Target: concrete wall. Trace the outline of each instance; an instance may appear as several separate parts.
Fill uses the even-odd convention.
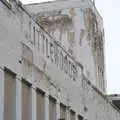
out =
[[[103,92],[105,92],[105,87],[106,87],[105,83],[104,72],[104,31],[101,17],[97,11],[95,7],[94,9],[93,3],[89,0],[82,1],[82,0],[66,0],[62,1],[55,1],[46,3],[36,4],[26,5],[26,7],[38,24],[42,26],[45,30],[49,32],[52,37],[54,37],[55,40],[60,42],[61,44],[65,46],[66,50],[78,61],[84,66],[84,72],[90,81]]]
[[[32,96],[32,120],[36,120],[36,88],[38,88],[45,92],[45,120],[49,120],[49,101],[48,96],[51,96],[57,100],[57,118],[59,118],[59,104],[61,103],[67,106],[67,112],[71,109],[76,112],[76,120],[78,114],[83,115],[84,119],[91,120],[120,120],[120,112],[111,105],[108,101],[98,89],[92,85],[85,75],[83,70],[83,66],[74,59],[66,50],[63,45],[57,42],[46,32],[35,23],[27,13],[23,7],[21,7],[20,3],[16,1],[10,1],[9,7],[5,2],[0,1],[0,48],[0,89],[0,120],[4,120],[4,90],[4,67],[5,67],[15,73],[16,73],[16,120],[21,120],[21,83],[22,78],[23,78],[33,85],[31,86]],[[64,61],[62,68],[59,63],[60,63],[60,56],[55,57],[56,49],[51,46],[57,46],[58,52],[56,53],[62,53]],[[27,67],[25,60],[30,63]],[[29,69],[28,72],[24,73],[24,70]],[[69,113],[67,116],[67,120],[69,120]],[[48,40],[48,44],[44,41]],[[68,62],[71,64],[68,66]],[[47,44],[48,48],[46,50]],[[67,60],[65,59],[67,55]],[[68,68],[66,71],[66,67]]]

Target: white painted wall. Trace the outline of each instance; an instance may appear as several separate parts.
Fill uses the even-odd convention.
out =
[[[97,17],[99,25],[99,30],[100,28],[103,32],[103,22],[101,17],[96,9],[93,5],[93,3],[89,0],[65,0],[63,1],[57,1],[34,4],[29,4],[25,6],[30,13],[33,17],[33,18],[38,20],[41,24],[40,25],[44,27],[46,31],[47,31],[53,36],[55,40],[59,41],[62,45],[64,45],[67,51],[69,50],[70,42],[69,44],[68,36],[69,34],[67,33],[71,31],[75,33],[72,48],[71,48],[73,51],[73,55],[77,61],[79,61],[84,67],[84,72],[90,81],[100,90],[105,93],[105,86],[106,88],[105,78],[100,74],[98,74],[98,66],[104,66],[104,55],[101,57],[103,58],[102,60],[100,55],[99,59],[96,64],[96,58],[94,58],[94,55],[92,47],[92,41],[90,41],[87,37],[88,34],[85,32],[86,28],[85,26],[86,22],[84,18],[85,10],[86,9],[90,8],[93,10]],[[58,17],[63,15],[63,16],[67,15],[72,21],[73,22],[69,25],[68,25],[70,28],[62,33],[61,32],[61,28],[63,28],[65,26],[61,23],[56,23],[54,22],[49,24],[50,23],[43,25],[42,20],[43,15],[46,19],[44,20],[48,19],[48,23],[52,19],[55,21],[55,20],[60,18]],[[81,41],[80,39],[83,33],[81,33],[84,29],[84,36]],[[58,15],[59,11],[61,12],[61,15]],[[102,86],[99,84],[103,83]],[[60,37],[61,33],[63,35]],[[104,46],[103,44],[103,48],[104,50]],[[62,40],[59,39],[63,38],[62,39]]]
[[[10,9],[7,7],[0,1],[0,9],[1,7],[0,16],[0,59],[1,57],[0,63],[0,67],[4,67],[4,66],[8,68],[14,72],[19,76],[19,79],[23,77],[22,64],[19,63],[19,60],[21,60],[21,55],[22,51],[21,46],[21,42],[23,42],[28,46],[30,47],[34,54],[34,67],[37,66],[40,71],[42,76],[41,80],[37,83],[35,80],[34,72],[32,72],[32,76],[26,79],[34,85],[34,88],[38,87],[42,90],[47,93],[45,100],[46,105],[45,110],[47,111],[46,116],[46,120],[48,120],[48,115],[49,117],[48,110],[49,106],[48,95],[50,95],[59,101],[67,106],[69,105],[71,109],[75,111],[77,116],[78,114],[82,115],[85,118],[91,120],[119,120],[120,118],[120,112],[111,105],[95,87],[91,84],[87,82],[87,79],[83,78],[83,72],[81,68],[77,66],[78,74],[77,78],[75,81],[69,78],[70,77],[61,70],[47,58],[42,54],[41,48],[40,47],[40,51],[32,44],[31,43],[32,38],[32,34],[29,34],[30,30],[29,22],[31,21],[32,26],[36,26],[35,27],[40,29],[40,31],[44,32],[24,11],[12,2],[11,3],[13,7]],[[18,113],[21,109],[20,105],[21,99],[20,101],[21,95],[21,81],[19,80],[15,80],[17,81],[16,87],[17,85],[17,97],[16,95],[18,111],[16,112],[17,114],[17,120],[20,120]],[[0,88],[0,114],[1,120],[3,120],[3,106],[1,103],[3,103],[3,96],[2,91]],[[3,74],[4,74],[2,69],[1,72],[0,77],[1,79],[0,84],[1,88],[4,82]],[[54,40],[45,32],[46,33],[42,33],[49,38],[49,42]],[[32,120],[36,119],[35,112],[32,113],[33,116]],[[35,99],[33,96],[32,105],[33,107],[35,103]],[[35,91],[31,93],[35,96]],[[34,90],[33,88],[32,91]]]

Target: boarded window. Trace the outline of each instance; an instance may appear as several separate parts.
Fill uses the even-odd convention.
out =
[[[45,108],[44,103],[44,93],[43,93],[39,90],[37,90],[37,102],[36,100],[37,105],[36,103],[37,107],[36,105],[37,110],[36,115],[37,113],[37,120],[44,120],[45,118],[45,111],[44,106]]]
[[[32,107],[31,102],[31,92],[30,85],[26,82],[23,80],[22,85],[22,120],[31,120],[31,105]]]
[[[49,120],[56,120],[57,119],[56,110],[56,100],[51,97],[49,99]]]
[[[75,120],[75,112],[71,110],[70,111],[70,120]]]
[[[15,111],[17,110],[15,110],[16,106],[15,108],[16,104],[16,92],[15,79],[15,75],[10,72],[6,71],[5,72],[5,76],[4,91],[4,120],[16,120],[16,116],[14,115],[16,115]]]
[[[66,120],[66,106],[65,106],[62,104],[60,104],[60,119],[62,119]]]

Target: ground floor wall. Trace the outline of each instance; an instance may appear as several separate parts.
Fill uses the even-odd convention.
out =
[[[43,73],[44,79],[41,80],[44,81],[44,85],[41,81],[41,84],[37,84],[37,82],[31,82],[35,80],[30,80],[24,79],[24,77],[16,74],[12,71],[10,69],[4,68],[0,68],[0,109],[0,119],[3,120],[36,120],[40,119],[45,120],[55,120],[57,119],[74,120],[119,120],[120,118],[120,113],[102,96],[93,88],[89,86],[91,85],[84,79],[82,81],[82,87],[80,86],[78,87],[77,91],[71,88],[72,93],[71,94],[63,89],[59,84],[58,88],[51,83],[50,80],[48,82],[48,77],[44,74]],[[62,94],[66,94],[64,98]],[[7,117],[5,116],[9,116],[9,118]],[[57,89],[60,88],[60,90]],[[79,103],[76,102],[79,101]],[[64,93],[62,92],[65,91]],[[77,105],[78,107],[75,106]]]

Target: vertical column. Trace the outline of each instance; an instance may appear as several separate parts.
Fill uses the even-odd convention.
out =
[[[37,112],[36,109],[36,92],[35,87],[32,87],[31,89],[32,97],[31,95],[32,99],[31,97],[32,100],[31,102],[32,104],[31,108],[32,106],[31,110],[32,114],[31,113],[32,117],[31,115],[32,119],[33,120],[37,120],[36,113]]]
[[[57,120],[61,119],[60,118],[60,104],[59,100],[57,100],[56,107],[57,116]]]
[[[4,120],[4,72],[0,67],[0,120]]]
[[[75,114],[75,120],[78,120],[78,116],[79,115]]]
[[[22,93],[22,89],[21,86],[22,88],[21,78],[17,76],[16,79],[16,120],[21,120],[22,112],[21,113],[22,109],[22,94],[21,91]]]
[[[45,93],[45,120],[49,120],[49,94],[47,93]]]
[[[30,110],[31,114],[31,117],[30,115],[31,119],[32,120],[37,120],[37,116],[36,111],[37,113],[36,107],[36,103],[37,105],[36,100],[36,95],[37,97],[36,92],[36,88],[35,81],[36,83],[35,79],[36,81],[35,77],[36,79],[35,75],[36,73],[36,69],[33,65],[32,67],[32,75],[31,80],[32,84],[31,89],[31,102],[30,100],[31,104],[30,108],[31,106],[31,112]],[[36,52],[35,52],[32,54],[36,54]]]
[[[36,75],[35,71],[36,73],[36,69],[34,66],[32,69],[32,84],[33,84],[31,88],[31,120],[37,120],[37,112],[36,103],[37,105],[36,100],[37,95],[36,91],[35,78],[35,73]]]
[[[67,117],[67,120],[70,120],[70,112],[69,107],[67,107],[66,112],[67,116],[66,114]]]

